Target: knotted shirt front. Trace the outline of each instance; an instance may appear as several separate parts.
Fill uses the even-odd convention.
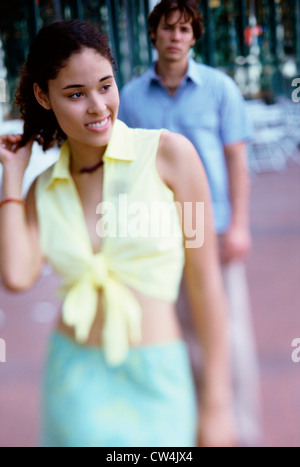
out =
[[[45,257],[63,279],[62,295],[63,299],[62,316],[66,325],[74,327],[76,339],[81,343],[86,342],[96,315],[99,296],[101,291],[104,305],[104,325],[102,339],[107,362],[112,365],[119,365],[126,357],[130,343],[138,343],[141,339],[141,327],[142,311],[139,303],[128,286],[148,296],[169,302],[177,300],[184,262],[183,235],[172,192],[160,179],[156,166],[156,156],[162,131],[152,130],[130,129],[120,121],[115,121],[111,139],[104,155],[103,201],[95,208],[99,216],[99,234],[104,235],[101,251],[95,254],[92,249],[81,202],[74,182],[70,173],[70,150],[68,141],[63,145],[58,161],[38,177],[36,199],[42,251]]]

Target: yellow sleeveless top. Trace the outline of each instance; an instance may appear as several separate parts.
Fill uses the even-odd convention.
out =
[[[63,302],[62,315],[64,322],[75,329],[76,338],[81,344],[86,341],[96,315],[99,289],[102,291],[105,315],[102,339],[107,362],[112,365],[120,364],[126,357],[130,342],[137,343],[141,340],[141,307],[127,285],[150,297],[171,302],[176,302],[184,263],[183,237],[173,192],[162,182],[156,168],[156,158],[161,132],[157,130],[130,129],[123,123],[117,120],[114,125],[112,136],[104,155],[103,201],[96,207],[99,218],[97,233],[103,236],[101,252],[94,254],[92,248],[79,195],[69,170],[70,162],[70,152],[68,142],[63,145],[58,161],[39,176],[36,189],[37,210],[42,251],[45,257],[64,280],[62,291]]]

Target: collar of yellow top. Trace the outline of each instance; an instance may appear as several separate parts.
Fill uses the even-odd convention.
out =
[[[111,159],[113,160],[132,161],[135,159],[135,154],[132,131],[122,122],[118,120],[116,120],[113,127],[112,135],[103,157],[104,161]],[[68,142],[67,140],[62,146],[59,159],[55,164],[52,173],[52,175],[49,181],[49,186],[55,181],[60,179],[69,180],[71,176],[69,168],[70,162],[70,150]]]

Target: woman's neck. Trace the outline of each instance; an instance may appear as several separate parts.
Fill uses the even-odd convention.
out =
[[[70,170],[72,174],[89,173],[93,172],[100,168],[103,162],[103,158],[106,148],[96,147],[89,147],[84,145],[76,144],[69,142],[70,146],[70,152],[71,156],[70,161]]]

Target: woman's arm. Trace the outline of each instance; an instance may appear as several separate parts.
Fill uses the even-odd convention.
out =
[[[204,386],[200,398],[201,414],[200,421],[199,444],[206,446],[230,446],[234,444],[234,429],[232,409],[232,395],[230,371],[229,331],[226,301],[220,269],[217,242],[214,226],[209,188],[204,170],[199,157],[194,147],[187,139],[180,135],[169,133],[164,133],[160,145],[158,157],[158,170],[162,178],[175,194],[175,200],[182,205],[186,260],[185,274],[186,288],[196,331],[204,353],[204,372],[203,376]],[[198,240],[192,241],[188,237],[189,233],[197,227]],[[202,207],[204,207],[204,216],[202,217]]]
[[[26,201],[26,207],[20,203],[10,202],[3,204],[0,210],[0,271],[2,280],[5,286],[12,290],[22,291],[30,287],[38,277],[41,271],[42,265],[42,256],[39,246],[38,233],[35,210],[34,191],[34,185],[29,192]],[[3,167],[2,200],[22,200],[23,194],[23,178],[31,156],[32,142],[21,148],[17,145],[21,142],[21,136],[0,136],[0,161]]]

